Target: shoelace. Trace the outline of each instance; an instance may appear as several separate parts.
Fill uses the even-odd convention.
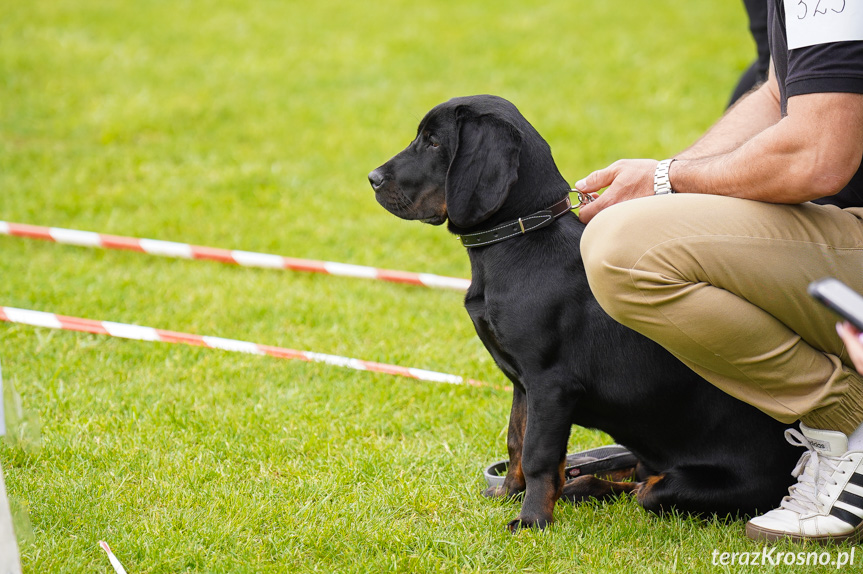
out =
[[[802,455],[797,465],[792,472],[792,476],[798,478],[798,482],[789,488],[789,495],[783,498],[780,507],[802,514],[817,513],[821,514],[825,513],[824,502],[819,499],[819,486],[837,485],[838,483],[833,476],[838,469],[838,463],[844,461],[844,458],[830,457],[819,453],[812,445],[808,439],[795,429],[786,429],[785,434],[786,441],[795,446],[802,446],[807,448],[807,452]]]

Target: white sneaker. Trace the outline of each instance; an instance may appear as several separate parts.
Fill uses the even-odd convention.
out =
[[[789,488],[789,495],[783,498],[780,507],[750,520],[746,526],[746,535],[751,539],[773,541],[783,538],[788,538],[795,541],[838,542],[847,540],[857,542],[863,539],[863,452],[856,451],[848,452],[848,439],[842,432],[812,429],[801,424],[802,434],[794,429],[785,430],[785,436],[789,443],[808,448],[791,474],[799,480]]]

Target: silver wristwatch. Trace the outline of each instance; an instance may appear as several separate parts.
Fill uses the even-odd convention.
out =
[[[671,186],[669,175],[669,169],[671,164],[674,160],[673,158],[660,161],[656,168],[654,175],[654,195],[661,195],[675,193]]]

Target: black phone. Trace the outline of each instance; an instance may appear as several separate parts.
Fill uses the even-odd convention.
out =
[[[810,283],[808,289],[809,294],[848,321],[859,330],[863,331],[863,296],[835,278],[827,278]]]

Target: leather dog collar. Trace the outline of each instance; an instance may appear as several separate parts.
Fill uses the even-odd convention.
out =
[[[511,222],[505,223],[487,231],[459,236],[464,247],[469,248],[485,246],[504,241],[547,226],[561,216],[573,209],[569,196],[568,196],[548,208]]]

